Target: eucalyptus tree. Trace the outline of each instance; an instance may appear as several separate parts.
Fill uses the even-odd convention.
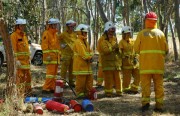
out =
[[[177,32],[179,43],[179,47],[180,45],[180,1],[178,0],[174,0],[175,8],[175,25]],[[179,49],[179,55],[180,53],[180,47]]]

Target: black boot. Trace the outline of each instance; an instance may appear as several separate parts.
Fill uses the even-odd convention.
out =
[[[148,102],[146,105],[142,106],[141,110],[143,111],[141,112],[144,112],[148,110],[149,110],[150,104]]]

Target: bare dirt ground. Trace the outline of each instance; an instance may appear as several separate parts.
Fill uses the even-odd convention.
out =
[[[134,116],[144,115],[153,116],[160,116],[158,115],[165,116],[176,116],[180,115],[180,109],[179,111],[180,105],[180,62],[169,62],[167,63],[166,64],[166,71],[164,77],[165,96],[164,103],[165,101],[164,106],[165,112],[161,113],[157,113],[153,111],[154,106],[155,104],[153,88],[152,89],[150,110],[142,114],[141,109],[140,111],[141,103],[141,93],[135,95],[125,94],[124,93],[122,97],[117,97],[109,98],[103,97],[104,93],[103,89],[99,89],[98,92],[98,99],[93,101],[92,101],[94,108],[94,112],[85,112],[65,114],[63,115],[77,116],[81,115],[86,116]],[[31,66],[32,76],[32,86],[35,94],[39,97],[53,97],[53,94],[47,94],[45,95],[41,93],[43,82],[44,84],[45,76],[45,66]],[[1,81],[0,88],[0,98],[3,98],[2,91],[4,89],[6,80],[5,79],[5,75],[6,67],[2,67],[2,71],[0,74],[0,83]],[[73,99],[75,98],[72,91],[71,92],[70,88],[66,88],[64,91],[64,98]],[[44,112],[43,116],[53,116],[60,115],[59,113],[55,112],[51,112],[47,110],[44,110]],[[27,113],[19,112],[19,116],[34,116],[38,114],[31,113]],[[78,100],[79,103],[83,102],[81,101],[83,100]],[[94,74],[96,74],[96,70],[94,70]],[[95,82],[94,80],[94,84],[95,86]]]

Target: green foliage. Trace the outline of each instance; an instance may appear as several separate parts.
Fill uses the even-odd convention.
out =
[[[130,10],[132,11],[136,10],[136,8],[141,6],[141,1],[139,0],[133,0],[131,4],[130,5]]]

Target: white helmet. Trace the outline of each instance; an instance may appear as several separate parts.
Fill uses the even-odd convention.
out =
[[[16,20],[15,25],[23,25],[27,23],[26,20],[27,19],[22,19],[20,18]]]
[[[106,21],[104,28],[104,32],[108,31],[110,28],[116,28],[112,21],[108,21],[107,23]]]
[[[56,24],[60,23],[59,19],[51,18],[50,18],[48,22],[48,24]]]
[[[88,30],[89,26],[84,24],[79,24],[76,29],[75,31],[79,31],[88,32]]]
[[[122,29],[122,33],[131,33],[132,32],[132,28],[129,26],[124,26]]]
[[[72,20],[68,20],[66,23],[67,26],[76,26],[76,22]]]

